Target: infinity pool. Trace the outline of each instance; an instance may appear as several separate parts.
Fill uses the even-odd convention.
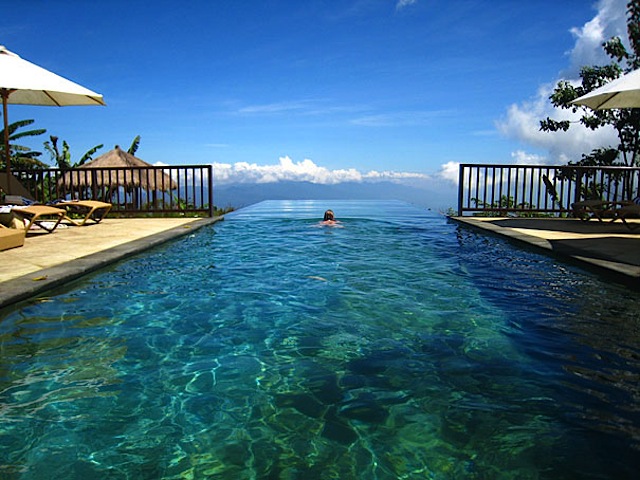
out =
[[[228,215],[225,221],[114,266],[55,293],[0,314],[0,478],[5,479],[465,479],[635,479],[640,467],[640,303],[636,293],[554,260],[452,224],[441,216],[398,202],[273,202],[265,202]],[[344,228],[317,226],[325,208],[333,208]]]

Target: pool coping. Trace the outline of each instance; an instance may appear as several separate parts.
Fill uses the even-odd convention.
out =
[[[636,255],[631,259],[631,252],[627,259],[616,243],[620,241],[637,242],[640,248],[640,231],[634,234],[621,225],[599,224],[594,222],[587,224],[576,219],[523,219],[499,217],[448,217],[448,219],[460,225],[505,238],[521,246],[526,246],[546,253],[561,260],[569,262],[601,275],[609,277],[628,286],[640,288],[640,265],[634,264]],[[548,226],[561,221],[570,222],[574,225],[581,225],[587,232],[572,238],[567,238],[567,230],[554,230]],[[572,249],[566,246],[559,248],[562,242],[569,243],[573,241],[592,242],[591,251],[584,249]],[[529,223],[538,222],[538,228],[526,227],[527,233],[517,226],[520,222],[524,227],[524,221]],[[504,221],[509,221],[511,226],[505,226]]]
[[[0,291],[0,310],[26,300],[31,299],[63,285],[71,282],[93,272],[142,252],[192,233],[201,228],[225,220],[222,216],[195,219],[186,225],[178,226],[148,235],[105,249],[100,250],[64,263],[39,270],[36,276],[31,273],[3,282]]]

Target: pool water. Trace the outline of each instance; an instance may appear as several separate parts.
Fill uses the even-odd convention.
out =
[[[225,221],[111,267],[62,290],[0,313],[0,478],[5,479],[513,479],[635,478],[640,467],[640,307],[637,293],[576,268],[450,223],[444,217],[400,202],[274,201],[261,203],[227,215]],[[326,207],[334,210],[343,228],[317,226]]]

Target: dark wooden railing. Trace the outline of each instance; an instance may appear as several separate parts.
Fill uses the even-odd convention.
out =
[[[567,216],[571,214],[571,205],[576,201],[595,199],[610,201],[630,201],[640,194],[640,168],[630,167],[529,166],[515,165],[461,164],[459,170],[458,215],[527,216]]]
[[[57,169],[13,170],[12,173],[35,201],[45,204],[62,199],[98,200],[113,203],[112,214],[127,216],[158,215],[179,215],[214,216],[213,191],[213,170],[211,165],[192,165],[188,166],[137,167],[129,168],[79,168],[67,170]]]

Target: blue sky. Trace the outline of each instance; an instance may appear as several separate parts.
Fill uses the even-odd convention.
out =
[[[62,108],[10,106],[9,120],[33,118],[38,126],[68,142],[76,159],[95,144],[105,143],[102,154],[117,144],[127,148],[136,135],[143,137],[137,155],[153,164],[215,164],[218,181],[301,179],[323,182],[384,177],[427,179],[455,177],[457,163],[552,163],[573,158],[607,137],[573,129],[566,135],[540,134],[537,122],[553,112],[546,97],[559,78],[576,78],[580,65],[606,62],[599,43],[613,35],[625,36],[625,0],[489,0],[407,0],[137,1],[25,0],[18,2],[0,0],[0,43],[26,59],[104,95],[108,107],[70,107]],[[41,149],[43,138],[31,146]]]

